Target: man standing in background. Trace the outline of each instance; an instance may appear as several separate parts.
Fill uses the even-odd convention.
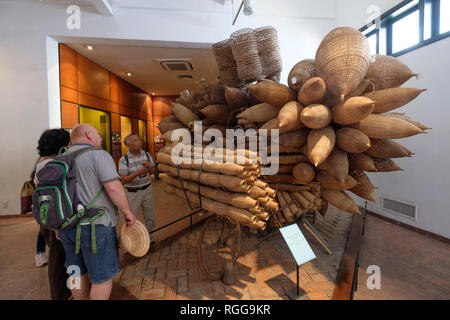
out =
[[[153,195],[153,190],[151,184],[151,174],[156,173],[156,169],[155,164],[150,154],[142,149],[142,142],[136,134],[133,133],[124,138],[124,143],[128,149],[128,153],[119,160],[119,174],[126,189],[128,199],[133,213],[138,214],[141,207],[142,209],[145,225],[150,233],[155,227],[155,215]],[[150,234],[151,242],[154,242],[152,234]]]

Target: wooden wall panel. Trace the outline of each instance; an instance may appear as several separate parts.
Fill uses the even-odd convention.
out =
[[[110,102],[82,92],[79,92],[79,104],[82,105],[106,111],[110,111],[111,109]]]
[[[170,101],[167,97],[165,100],[163,113],[164,117],[168,117],[168,116],[172,115],[172,113]]]
[[[119,78],[120,96],[120,104],[124,106],[129,107],[131,106],[131,85],[125,81]]]
[[[146,107],[147,119],[151,121],[153,120],[153,103],[152,98],[151,96],[147,94],[145,99],[146,103],[145,102]]]
[[[64,101],[61,101],[61,124],[62,128],[66,129],[70,129],[74,127],[79,122],[78,111],[78,106],[77,104]]]
[[[134,117],[132,119],[132,132],[138,134],[139,132],[139,128],[138,119]]]
[[[109,73],[110,91],[110,101],[119,104],[120,102],[120,86],[119,77],[112,73]]]
[[[120,115],[116,113],[111,113],[111,131],[114,132],[120,132]]]
[[[136,110],[140,109],[139,108],[138,103],[138,88],[132,85],[131,86],[130,94],[131,98],[131,102],[130,107]]]
[[[64,100],[69,102],[78,103],[78,91],[64,86],[60,86],[60,96],[61,100]]]
[[[138,117],[139,119],[143,120],[147,120],[147,116],[146,112],[140,111],[139,110]]]
[[[77,53],[73,50],[63,44],[59,44],[59,55],[60,77],[60,84],[67,87],[77,90]]]
[[[130,117],[132,116],[132,109],[128,107],[126,107],[122,105],[120,105],[120,114],[123,115]]]
[[[154,97],[153,102],[153,116],[154,118],[159,117],[163,117],[164,113],[164,97]]]
[[[138,93],[138,111],[141,111],[146,112],[146,93],[139,90]]]
[[[104,99],[109,101],[110,97],[109,94],[110,90],[109,79],[109,72],[105,69],[96,64],[88,59],[80,55],[77,55],[78,59],[78,90],[81,92],[87,93],[96,97]]]
[[[111,112],[118,113],[120,113],[120,105],[116,103],[112,102],[110,103],[111,105]]]

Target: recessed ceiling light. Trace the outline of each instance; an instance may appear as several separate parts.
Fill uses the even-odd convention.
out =
[[[92,45],[88,45],[85,47],[89,50],[93,50],[94,47]]]
[[[152,91],[152,95],[155,95],[154,91],[153,93]]]
[[[127,75],[131,77],[132,75],[132,73],[128,72]]]

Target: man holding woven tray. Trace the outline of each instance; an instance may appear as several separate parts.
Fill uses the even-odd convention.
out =
[[[151,174],[156,173],[156,169],[155,164],[150,154],[142,149],[142,142],[137,134],[133,133],[124,138],[124,143],[128,149],[128,153],[119,160],[119,174],[125,187],[130,205],[133,213],[137,215],[142,207],[143,215],[146,227],[150,233],[155,228],[155,215],[153,195],[153,190],[151,184]],[[150,234],[151,242],[154,242],[152,234]]]

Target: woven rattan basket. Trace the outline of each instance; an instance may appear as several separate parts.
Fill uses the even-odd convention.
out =
[[[133,226],[128,226],[125,224],[122,226],[120,235],[121,247],[127,251],[127,252],[136,257],[141,257],[145,255],[148,251],[150,247],[150,237],[148,231],[144,225],[144,224],[137,220]]]
[[[276,29],[270,26],[260,27],[261,28],[254,29],[255,34],[261,63],[263,69],[263,73],[266,77],[270,77],[282,71],[282,62],[280,52],[280,48],[278,42]]]
[[[213,54],[214,54],[219,71],[220,76],[220,80],[222,84],[233,87],[238,87],[243,84],[238,75],[237,66],[236,62],[234,58],[230,43],[230,39],[227,39],[216,43],[212,45]]]
[[[239,79],[243,81],[248,82],[256,80],[260,80],[264,78],[263,69],[259,55],[257,39],[254,31],[249,28],[245,28],[232,33],[230,39],[231,39],[230,43],[233,55],[237,65]]]

